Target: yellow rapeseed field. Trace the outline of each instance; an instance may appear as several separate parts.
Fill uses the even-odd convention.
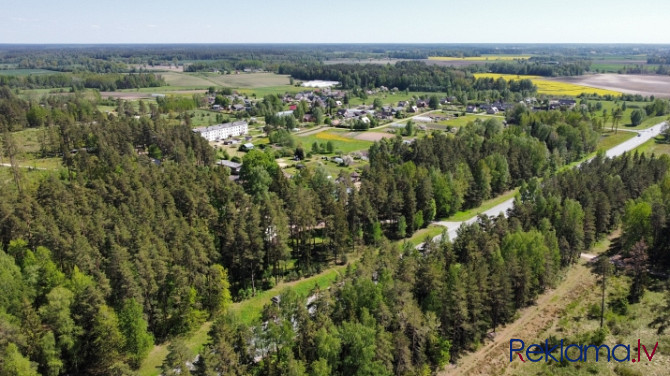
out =
[[[495,73],[478,73],[473,75],[477,78],[491,78],[495,79],[502,78],[508,81],[512,80],[529,79],[538,87],[538,94],[571,96],[577,96],[583,93],[603,95],[611,95],[618,96],[622,94],[620,92],[567,83],[547,80],[539,76],[523,75],[497,74]]]
[[[352,142],[352,140],[341,136],[340,135],[328,132],[321,132],[317,134],[316,133],[316,138],[326,140],[335,141],[348,142]]]
[[[522,60],[526,60],[530,58],[530,56],[522,56],[500,55],[484,55],[477,57],[452,57],[432,56],[427,58],[430,60],[455,61],[487,61],[485,60],[494,61],[501,61]]]

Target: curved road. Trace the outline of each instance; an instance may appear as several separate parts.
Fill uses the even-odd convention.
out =
[[[639,135],[630,139],[606,151],[606,156],[612,158],[632,150],[660,134],[664,127],[665,121],[646,129],[640,130],[621,130],[624,131],[634,132]],[[446,227],[449,239],[452,240],[456,238],[459,227],[464,224],[468,225],[477,221],[477,215],[467,220],[454,222],[444,221],[437,221],[432,223]],[[498,216],[501,212],[506,216],[508,210],[514,207],[514,197],[497,205],[492,208],[481,213],[490,216]],[[433,238],[433,241],[439,241],[443,235],[438,235]],[[415,248],[421,249],[425,243],[421,243]]]

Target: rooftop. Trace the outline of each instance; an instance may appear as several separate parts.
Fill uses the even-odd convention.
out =
[[[203,127],[195,128],[191,131],[200,133],[204,132],[211,131],[239,126],[247,125],[247,121],[235,121],[237,122],[226,123],[214,125],[206,127]]]

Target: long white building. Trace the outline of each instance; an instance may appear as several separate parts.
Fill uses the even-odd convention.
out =
[[[192,132],[200,133],[200,135],[209,141],[213,141],[243,135],[248,133],[248,123],[245,121],[238,121],[236,122],[220,124],[215,125],[206,127],[194,128]]]

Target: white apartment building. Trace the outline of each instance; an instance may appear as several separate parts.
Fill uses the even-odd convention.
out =
[[[238,121],[236,122],[228,123],[213,125],[214,126],[202,127],[193,129],[193,132],[200,133],[200,135],[209,141],[214,141],[231,137],[235,137],[249,133],[248,132],[248,123],[245,121]]]

